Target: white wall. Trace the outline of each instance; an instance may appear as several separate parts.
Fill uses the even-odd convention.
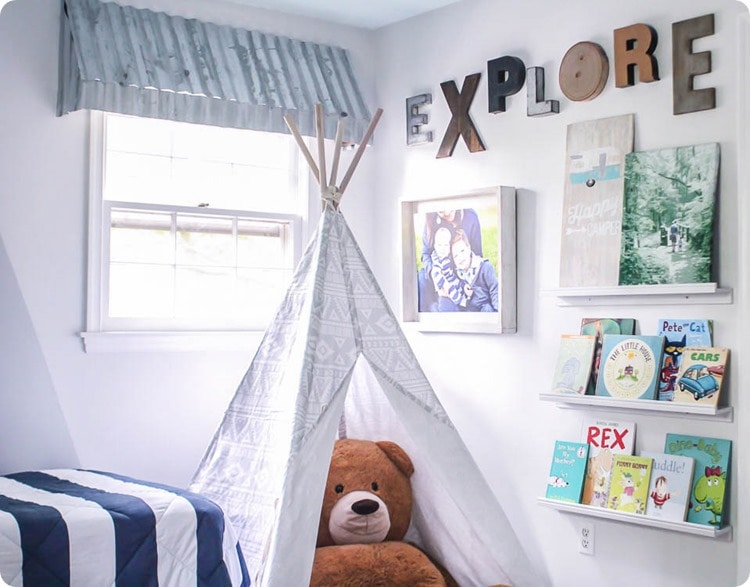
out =
[[[559,333],[576,331],[583,315],[617,315],[638,318],[642,332],[652,332],[659,315],[713,318],[717,343],[739,350],[742,333],[738,319],[749,315],[736,305],[616,307],[558,307],[554,297],[541,293],[557,286],[566,124],[632,112],[636,113],[636,150],[721,141],[720,283],[729,288],[748,284],[747,272],[738,263],[740,242],[747,246],[747,231],[741,233],[738,179],[737,14],[742,6],[732,0],[634,0],[630,2],[469,0],[373,33],[213,1],[141,0],[136,5],[348,47],[371,105],[386,109],[373,150],[367,154],[344,201],[344,211],[393,308],[400,310],[400,241],[399,200],[497,184],[518,186],[518,334],[503,336],[408,333],[416,351],[443,402],[535,560],[545,567],[556,586],[585,585],[734,586],[748,571],[746,532],[735,475],[731,521],[737,529],[734,542],[727,542],[596,520],[596,556],[578,555],[574,540],[576,517],[539,507],[554,438],[577,438],[582,415],[537,400],[552,374]],[[78,333],[84,328],[85,310],[88,125],[84,112],[56,118],[58,2],[50,0],[15,0],[3,8],[0,23],[0,231],[8,263],[0,254],[0,270],[9,266],[15,274],[1,281],[0,302],[4,308],[27,309],[28,318],[0,331],[5,364],[26,367],[0,371],[0,427],[15,445],[0,444],[0,471],[65,464],[104,469],[185,486],[254,352],[85,354]],[[612,58],[612,29],[639,22],[651,24],[659,33],[658,57],[662,81],[616,90],[611,77],[599,99],[575,105],[564,98],[556,83],[557,69],[566,49],[582,39],[600,43]],[[715,70],[701,82],[718,88],[718,109],[676,117],[671,114],[671,22],[715,11],[717,34],[697,43],[697,50],[712,50]],[[486,60],[515,54],[529,66],[546,67],[547,97],[561,100],[561,114],[536,120],[525,116],[525,90],[509,99],[507,113],[487,115]],[[435,160],[435,154],[450,116],[438,83],[452,79],[460,86],[465,75],[476,72],[484,74],[471,113],[488,151],[469,155],[461,141],[451,159]],[[738,439],[738,424],[749,417],[739,391],[747,384],[737,352],[730,363],[730,400],[737,410],[733,424],[655,417],[639,417],[638,448],[659,448],[666,431],[699,433]],[[431,91],[435,104],[429,109],[435,141],[431,146],[405,147],[404,98]],[[24,426],[16,394],[24,385],[35,387],[28,397],[54,424],[48,427]],[[746,462],[742,446],[735,446],[735,465]]]
[[[718,141],[722,148],[719,277],[722,286],[740,287],[737,164],[738,160],[737,21],[742,4],[729,0],[599,2],[595,0],[503,2],[492,0],[467,0],[378,31],[378,101],[388,114],[377,136],[383,148],[377,150],[378,179],[380,242],[389,244],[374,262],[377,277],[393,305],[400,308],[399,255],[399,200],[433,196],[493,185],[512,185],[518,187],[518,334],[501,336],[410,333],[410,338],[443,403],[536,558],[559,586],[586,585],[732,586],[745,581],[748,559],[738,560],[738,540],[729,543],[595,519],[595,557],[578,554],[574,535],[579,518],[539,506],[554,439],[578,439],[583,411],[560,409],[538,399],[538,392],[548,390],[560,334],[576,332],[584,315],[635,317],[642,333],[655,333],[657,317],[704,317],[714,319],[716,343],[738,350],[740,335],[737,305],[633,306],[626,300],[615,306],[558,307],[556,298],[543,292],[558,287],[566,126],[571,123],[635,112],[635,149],[642,150]],[[709,13],[716,13],[716,35],[696,42],[695,49],[713,51],[713,72],[696,83],[697,87],[717,86],[717,109],[679,116],[672,115],[671,23]],[[486,61],[506,55],[519,56],[527,66],[545,67],[548,98],[561,100],[559,116],[527,118],[525,88],[509,99],[507,112],[491,115],[487,111]],[[658,32],[657,56],[662,81],[621,89],[613,87],[613,29],[642,22],[652,25]],[[565,51],[579,40],[600,43],[610,58],[610,78],[601,96],[589,102],[571,103],[560,91],[556,74]],[[736,352],[731,367],[730,401],[737,409],[734,424],[654,416],[638,417],[637,449],[661,449],[666,432],[697,433],[737,440],[738,423],[748,416],[741,394],[747,384]],[[450,159],[434,158],[451,116],[439,84],[454,79],[460,89],[466,74],[483,73],[470,113],[488,150],[471,155],[461,139]],[[431,145],[405,146],[404,99],[425,92],[433,94],[433,106],[425,108],[436,139]],[[732,522],[737,526],[740,497],[734,477]],[[743,446],[735,446],[735,465],[745,462]]]

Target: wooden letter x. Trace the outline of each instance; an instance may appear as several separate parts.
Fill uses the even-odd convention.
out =
[[[486,150],[470,117],[468,111],[475,95],[481,74],[477,73],[466,76],[460,94],[454,81],[442,82],[440,85],[451,112],[452,117],[447,128],[436,158],[450,157],[457,143],[459,135],[462,136],[470,152],[477,152]]]

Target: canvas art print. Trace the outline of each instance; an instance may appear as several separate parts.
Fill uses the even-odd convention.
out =
[[[625,188],[619,285],[706,283],[711,281],[712,273],[714,217],[720,153],[719,143],[711,143],[627,154],[625,168]]]
[[[571,124],[567,127],[566,174],[562,216],[560,274],[560,287],[613,286],[618,285],[618,260],[620,255],[625,157],[633,149],[633,114]]]

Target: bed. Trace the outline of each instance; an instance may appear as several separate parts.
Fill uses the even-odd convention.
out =
[[[205,497],[171,487],[104,472],[72,469],[55,469],[16,473],[0,477],[0,584],[29,587],[55,587],[60,586],[87,587],[109,586],[126,587],[244,587],[250,584],[240,548],[232,528],[217,505]]]

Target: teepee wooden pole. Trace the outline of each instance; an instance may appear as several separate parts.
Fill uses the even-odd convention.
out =
[[[317,135],[318,153],[319,179],[320,189],[322,194],[326,193],[328,187],[326,170],[324,125],[323,110],[321,103],[315,103],[315,116]]]
[[[297,127],[292,117],[287,113],[283,118],[305,158],[316,180],[319,180],[319,170]]]
[[[382,108],[378,108],[369,125],[363,138],[360,143],[353,159],[346,173],[339,189],[340,194],[343,195],[364,152],[364,150],[374,131],[383,112]]]
[[[341,152],[343,135],[344,130],[346,113],[342,113],[337,125],[337,129],[334,144],[334,149],[332,165],[329,183],[330,186],[337,186],[336,182],[337,178]]]

